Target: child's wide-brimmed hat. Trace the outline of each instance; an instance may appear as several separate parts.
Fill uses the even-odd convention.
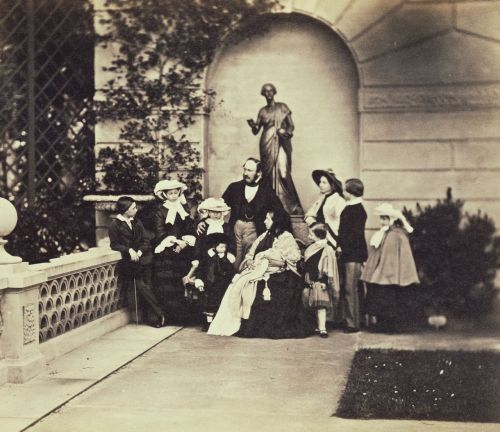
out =
[[[393,218],[397,218],[400,216],[401,212],[393,207],[391,204],[387,203],[383,203],[376,207],[374,211],[376,215],[383,216],[388,216]]]
[[[342,192],[343,188],[342,183],[336,176],[334,172],[331,168],[329,168],[325,170],[314,170],[312,173],[312,177],[316,184],[320,185],[319,184],[321,177],[326,177],[330,184],[334,187],[336,191],[338,191]]]
[[[180,182],[177,180],[160,180],[155,186],[154,191],[154,195],[160,198],[159,193],[161,192],[170,190],[175,189],[180,189],[181,195],[187,188],[187,187],[184,183]]]
[[[201,212],[211,211],[218,212],[226,212],[230,211],[230,207],[226,204],[223,198],[215,198],[211,197],[206,199],[198,206],[198,211]]]
[[[403,227],[408,233],[412,233],[414,229],[407,220],[401,211],[395,208],[389,203],[383,203],[375,208],[375,214],[382,216],[387,216],[394,220],[398,220],[402,223]]]

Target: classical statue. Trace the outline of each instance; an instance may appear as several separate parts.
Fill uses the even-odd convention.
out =
[[[291,116],[291,111],[285,103],[275,101],[276,87],[269,83],[262,86],[261,94],[266,100],[266,105],[259,110],[256,123],[253,119],[246,120],[255,136],[263,129],[259,142],[260,157],[263,167],[263,178],[271,184],[286,210],[290,214],[304,214],[291,175],[291,165],[292,148],[291,139],[293,135],[294,125]]]

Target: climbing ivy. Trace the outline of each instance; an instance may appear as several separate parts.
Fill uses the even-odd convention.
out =
[[[204,72],[222,43],[237,43],[264,29],[254,24],[259,16],[280,7],[276,0],[149,0],[106,0],[106,15],[99,21],[104,30],[100,37],[100,43],[115,53],[105,71],[114,73],[101,91],[95,106],[100,122],[115,122],[120,125],[120,139],[124,144],[104,148],[99,154],[98,161],[103,172],[101,189],[117,192],[150,193],[159,178],[176,176],[188,184],[189,196],[194,202],[200,199],[202,174],[199,145],[186,139],[185,129],[194,123],[198,115],[208,114],[210,96],[214,93],[203,86]]]

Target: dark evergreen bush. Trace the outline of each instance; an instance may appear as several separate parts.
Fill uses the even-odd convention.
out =
[[[447,313],[454,317],[481,319],[491,308],[496,292],[494,285],[495,274],[500,262],[500,239],[496,234],[495,225],[492,219],[480,211],[475,214],[470,214],[463,211],[464,201],[453,198],[449,187],[445,200],[439,200],[436,204],[423,207],[418,204],[415,213],[405,208],[404,213],[416,231],[410,236],[415,259],[421,280],[420,295],[421,307],[428,313]]]

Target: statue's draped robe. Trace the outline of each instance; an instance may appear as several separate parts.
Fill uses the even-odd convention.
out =
[[[269,181],[286,210],[290,214],[302,214],[303,212],[291,175],[292,162],[292,151],[291,138],[286,138],[278,135],[278,129],[283,129],[287,135],[291,136],[293,132],[294,128],[291,118],[291,112],[287,105],[283,103],[277,102],[271,107],[264,107],[259,111],[256,123],[264,128],[260,138],[260,143],[259,147],[261,160],[263,164],[263,177]],[[282,165],[284,169],[280,172],[279,167],[279,160],[280,148],[284,154],[287,160]]]

